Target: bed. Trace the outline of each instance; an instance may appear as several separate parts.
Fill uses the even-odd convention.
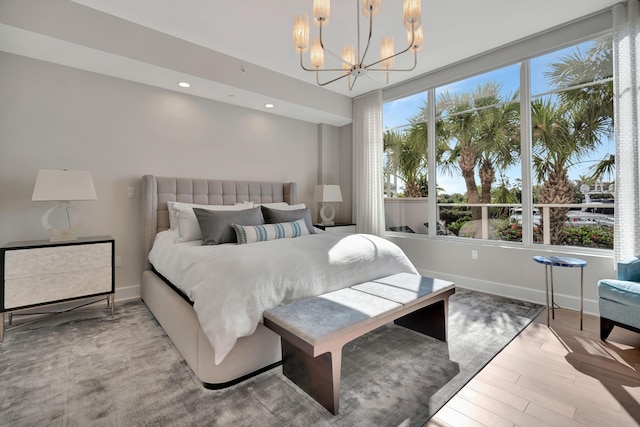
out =
[[[199,241],[172,245],[175,231],[169,230],[168,202],[195,203],[205,205],[267,204],[276,203],[297,204],[296,183],[253,182],[164,177],[145,175],[143,179],[143,217],[145,269],[142,276],[141,297],[200,381],[208,388],[224,388],[278,365],[281,361],[280,338],[261,323],[262,312],[279,304],[328,291],[397,272],[417,272],[405,255],[392,243],[374,236],[360,235],[345,236],[334,233],[309,234],[297,238],[238,245],[227,243],[215,247],[201,246]],[[185,272],[180,275],[169,267],[173,263]],[[224,325],[224,333],[218,333],[218,325]],[[217,262],[212,272],[211,262]],[[225,312],[225,307],[236,307]],[[150,253],[154,266],[149,262]],[[295,270],[295,276],[287,270]]]

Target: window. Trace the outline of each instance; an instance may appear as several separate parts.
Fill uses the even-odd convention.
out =
[[[436,138],[438,223],[456,236],[470,238],[501,239],[501,232],[509,226],[509,204],[519,204],[521,195],[518,185],[521,180],[520,143],[519,65],[517,64],[440,87],[435,89],[436,105]]]
[[[428,109],[427,92],[423,92],[394,102],[384,104],[383,108],[384,126],[384,159],[385,209],[386,228],[391,231],[401,231],[413,233],[426,233],[427,201],[428,189],[427,185],[428,167],[427,157],[428,151],[428,127],[426,118],[423,113]]]
[[[475,76],[460,80],[384,104],[383,117],[385,132],[385,213],[388,230],[428,234],[429,223],[436,226],[436,234],[452,237],[612,249],[613,245],[613,198],[615,162],[612,129],[613,108],[612,95],[611,40],[605,36]],[[429,198],[429,176],[434,180],[435,197]],[[521,123],[531,123],[531,139],[522,128]],[[435,221],[428,221],[430,205],[434,205]],[[531,188],[522,189],[522,182],[532,182]],[[521,81],[521,75],[530,75],[530,81]],[[434,159],[430,176],[428,159]],[[523,202],[532,209],[523,211]],[[527,109],[520,104],[530,101]],[[519,96],[523,89],[528,97]],[[524,166],[523,158],[531,159]]]
[[[613,212],[615,153],[613,138],[613,113],[612,46],[610,38],[606,37],[587,42],[531,60],[531,112],[533,145],[532,160],[533,203],[543,210],[542,220],[533,243],[580,246],[613,249]],[[608,210],[598,210],[601,203],[609,203]]]

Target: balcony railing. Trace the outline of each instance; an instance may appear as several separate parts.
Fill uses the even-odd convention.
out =
[[[518,241],[518,232],[521,242],[522,236],[522,204],[491,204],[437,203],[438,234],[488,240]],[[568,209],[565,222],[565,234],[570,235],[569,245],[587,247],[613,248],[614,203],[595,203],[561,204],[532,204],[531,223],[535,244],[552,244],[551,227],[543,226],[551,223],[551,208]],[[407,231],[422,234],[428,234],[428,198],[385,198],[385,215],[388,230]],[[442,209],[465,209],[471,218],[473,209],[480,212],[480,219],[476,221],[461,219],[462,225],[443,220]],[[588,236],[581,236],[579,232]]]

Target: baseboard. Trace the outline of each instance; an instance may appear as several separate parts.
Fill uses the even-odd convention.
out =
[[[133,300],[140,299],[140,294],[141,296],[140,289],[141,289],[140,284],[133,285],[124,287],[117,287],[115,290],[115,297],[116,303],[120,302],[124,302]]]
[[[546,305],[546,301],[544,289],[535,289],[520,287],[515,285],[509,284],[486,281],[468,277],[448,274],[421,269],[419,269],[419,273],[426,277],[435,277],[453,282],[464,288],[487,293],[516,299]],[[579,310],[580,302],[579,297],[558,293],[556,292],[554,296],[555,302],[561,307]],[[583,305],[584,313],[599,316],[599,309],[597,300],[584,299]]]

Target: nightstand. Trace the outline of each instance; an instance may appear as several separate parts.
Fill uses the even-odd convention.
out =
[[[356,224],[341,224],[337,223],[331,226],[320,224],[314,224],[314,226],[327,232],[351,233],[356,233]]]
[[[95,297],[107,296],[107,306],[111,306],[111,315],[114,313],[115,280],[114,259],[114,240],[111,236],[84,237],[73,241],[53,242],[48,240],[17,242],[12,242],[0,248],[0,316],[0,343],[4,337],[4,314],[8,312],[10,324],[14,312],[30,308]]]

